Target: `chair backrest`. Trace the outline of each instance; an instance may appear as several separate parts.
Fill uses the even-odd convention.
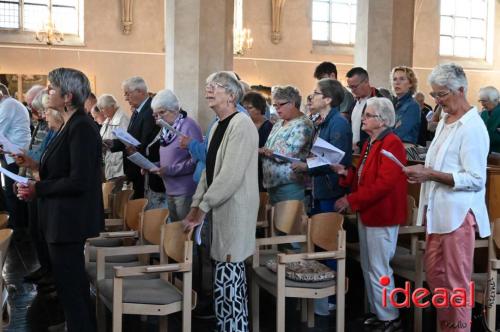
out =
[[[494,220],[500,217],[500,204],[497,203],[500,202],[500,167],[488,167],[487,171],[486,192],[486,202],[488,209],[488,213],[490,220]]]
[[[344,218],[341,214],[333,212],[326,213],[321,213],[312,216],[309,222],[309,240],[311,245],[315,245],[327,251],[333,251],[338,250],[338,232],[343,229],[343,224]],[[309,248],[310,251],[313,248]]]
[[[417,215],[417,207],[416,202],[413,196],[409,195],[407,195],[407,212],[406,225],[410,226],[414,226],[416,225]]]
[[[8,250],[12,234],[13,234],[13,230],[8,228],[0,229],[0,272],[2,271],[4,263],[6,258],[7,250]]]
[[[126,190],[122,190],[116,194],[113,206],[113,215],[116,219],[117,218],[123,219],[125,216],[125,211],[127,203],[132,197],[134,192],[131,188]]]
[[[170,258],[176,262],[181,263],[185,262],[187,258],[191,257],[192,244],[191,239],[192,232],[186,233],[184,231],[184,226],[182,222],[177,221],[162,225],[163,247],[163,253],[166,257]]]
[[[110,207],[110,195],[113,190],[115,186],[115,182],[111,181],[107,181],[109,182],[104,182],[102,185],[103,201],[104,209],[109,209]]]
[[[294,229],[298,229],[299,224],[304,210],[304,206],[303,201],[299,200],[288,200],[279,202],[274,205],[274,214],[273,218],[274,224],[275,229],[282,232],[286,234],[290,234]]]
[[[418,206],[419,202],[420,195],[421,185],[420,183],[408,183],[407,185],[408,191],[408,195],[409,195],[414,198],[416,206]]]
[[[165,208],[159,209],[153,209],[145,211],[143,215],[142,222],[142,235],[145,242],[150,244],[159,245],[161,244],[161,233],[162,225],[165,224],[169,215],[169,210]]]
[[[500,218],[498,218],[493,221],[493,233],[492,235],[494,244],[495,244],[497,251],[497,253],[500,249]]]
[[[1,213],[0,216],[0,229],[3,229],[7,227],[9,218],[9,214],[7,213]]]
[[[267,192],[260,192],[259,196],[260,198],[260,202],[258,214],[258,221],[262,221],[267,220],[267,205],[269,200],[269,196]]]
[[[134,230],[140,230],[141,222],[141,218],[145,208],[148,203],[147,199],[142,198],[128,201],[126,206],[125,223],[127,229]]]

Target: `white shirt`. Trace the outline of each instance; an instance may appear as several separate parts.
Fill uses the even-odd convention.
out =
[[[360,141],[361,115],[368,99],[368,97],[358,99],[353,109],[351,116],[351,121],[353,137],[353,146],[358,142]]]
[[[0,101],[0,131],[8,140],[21,149],[28,149],[31,137],[30,126],[30,120],[28,111],[22,103],[11,97],[7,97]],[[13,163],[14,159],[5,154],[6,162],[9,164]]]
[[[424,182],[421,188],[418,215],[418,224],[422,225],[426,205],[426,229],[429,234],[435,233],[440,234],[451,233],[462,225],[468,211],[471,210],[475,217],[480,236],[485,237],[490,235],[490,228],[488,214],[485,201],[485,187],[487,175],[487,158],[489,147],[489,137],[486,128],[475,107],[473,107],[458,120],[455,125],[445,126],[445,120],[449,115],[444,116],[437,126],[435,137],[430,146],[426,156],[425,166],[441,172],[452,174],[454,182],[454,187],[433,181]],[[440,138],[441,134],[445,135]]]

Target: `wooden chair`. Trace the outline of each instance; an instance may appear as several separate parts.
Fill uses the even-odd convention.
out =
[[[120,219],[124,218],[125,214],[126,205],[129,200],[131,200],[132,197],[134,193],[135,192],[131,189],[126,189],[128,190],[123,190],[116,193],[114,199],[112,215],[111,217],[115,219]]]
[[[259,208],[257,220],[257,229],[263,229],[264,233],[264,237],[269,237],[271,229],[272,207],[269,203],[269,196],[267,192],[260,192],[259,195],[260,199],[260,203]]]
[[[112,217],[111,216],[113,210],[112,205],[113,207],[113,198],[111,194],[113,190],[115,187],[115,182],[111,181],[107,181],[109,182],[105,182],[102,184],[103,202],[104,209],[105,215]]]
[[[307,305],[307,316],[302,314],[302,321],[308,320],[308,327],[314,326],[314,308],[313,299],[322,298],[336,294],[337,299],[336,320],[336,331],[344,331],[344,311],[346,282],[345,277],[345,232],[342,228],[343,216],[336,213],[324,213],[313,216],[307,223],[307,235],[291,235],[257,239],[256,251],[253,256],[251,285],[252,315],[252,325],[255,332],[259,332],[259,291],[261,287],[276,297],[276,332],[285,332],[285,297],[295,297],[305,299],[302,303]],[[302,282],[292,281],[285,278],[285,264],[307,260],[322,260],[325,259],[337,259],[337,271],[335,280],[322,282]],[[277,273],[272,272],[267,267],[260,265],[260,247],[275,244],[283,244],[293,242],[307,242],[307,252],[295,254],[277,254]],[[320,247],[325,252],[314,252],[314,246]]]
[[[12,235],[14,230],[7,228],[3,228],[5,229],[0,229],[0,271],[2,271],[6,257]],[[4,281],[2,276],[0,272],[0,300],[3,300]],[[3,320],[0,316],[0,332],[3,330]],[[0,311],[3,317],[3,314],[2,309]],[[0,306],[1,308],[1,301]]]
[[[0,216],[0,229],[2,229],[7,228],[9,219],[9,214],[7,213],[1,213]]]
[[[276,203],[273,208],[274,211],[273,214],[271,230],[274,237],[277,233],[277,231],[287,234],[301,234],[301,225],[302,217],[304,213],[304,205],[302,200],[287,200]]]
[[[122,331],[122,315],[127,314],[160,316],[160,330],[167,331],[167,315],[177,312],[182,311],[182,331],[186,332],[191,331],[191,311],[196,302],[196,295],[192,291],[192,249],[191,233],[186,235],[181,221],[162,225],[161,240],[161,246],[154,245],[126,248],[128,252],[147,254],[160,252],[160,265],[129,267],[114,267],[114,279],[101,279],[97,285],[100,299],[113,313],[113,332]],[[159,278],[149,279],[136,279],[130,277],[144,276],[159,273]],[[182,276],[182,281],[176,277]],[[176,276],[174,279],[173,272]]]
[[[488,167],[487,171],[486,192],[486,201],[488,209],[488,214],[491,221],[495,220],[500,217],[500,167]]]

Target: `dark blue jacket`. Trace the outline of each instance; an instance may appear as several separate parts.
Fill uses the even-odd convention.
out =
[[[421,120],[421,115],[420,108],[416,101],[412,97],[412,93],[409,92],[397,100],[395,104],[395,111],[396,119],[393,131],[403,142],[416,144],[418,139]]]
[[[324,121],[318,126],[319,137],[345,152],[344,157],[340,163],[346,166],[350,166],[352,162],[352,131],[350,123],[341,114],[338,107],[334,107],[330,112]],[[338,175],[330,169],[329,165],[319,166],[308,170],[308,174],[313,177],[313,197],[320,200],[327,199],[336,199],[346,194],[347,189],[338,185]]]

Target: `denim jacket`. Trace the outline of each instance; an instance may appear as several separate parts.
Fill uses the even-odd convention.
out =
[[[341,115],[338,107],[332,108],[325,120],[318,126],[318,136],[346,153],[340,163],[346,166],[350,166],[352,162],[352,131],[350,123]],[[347,193],[347,189],[338,185],[338,175],[330,169],[329,165],[319,166],[308,170],[308,174],[313,177],[313,197],[320,200],[327,199],[336,199]]]
[[[418,139],[419,132],[421,119],[420,115],[420,110],[419,106],[416,101],[412,98],[412,94],[413,93],[409,92],[403,96],[396,101],[395,106],[395,112],[396,118],[394,129],[393,131],[403,142],[416,144]]]

